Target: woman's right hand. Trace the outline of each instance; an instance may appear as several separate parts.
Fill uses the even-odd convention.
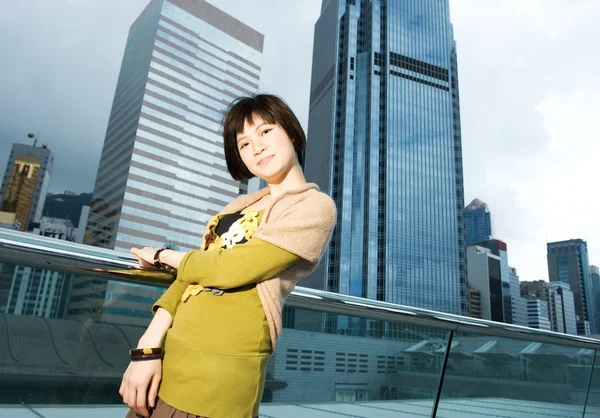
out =
[[[123,399],[123,402],[137,413],[145,417],[150,417],[148,405],[151,409],[155,407],[158,394],[158,390],[162,375],[162,360],[157,359],[151,360],[131,362],[125,372],[122,381],[119,392]]]

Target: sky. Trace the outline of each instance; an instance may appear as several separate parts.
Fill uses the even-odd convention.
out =
[[[600,39],[600,0],[449,0],[458,53],[465,188],[465,205],[477,197],[488,203],[493,217],[494,236],[508,243],[508,262],[518,270],[521,280],[548,280],[545,242],[574,238],[587,239],[591,263],[600,264],[600,199],[597,188],[596,162],[600,161],[600,135],[596,122],[600,117],[600,50],[595,41]],[[12,142],[30,143],[27,133],[39,134],[39,144],[47,144],[55,156],[55,168],[49,191],[92,192],[122,56],[130,26],[149,0],[4,0],[0,17],[0,171],[4,172]],[[280,94],[295,110],[303,126],[307,126],[314,24],[319,16],[321,0],[253,0],[211,0],[212,4],[266,35],[260,90]]]

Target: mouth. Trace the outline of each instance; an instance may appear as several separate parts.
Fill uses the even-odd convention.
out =
[[[268,164],[274,157],[273,155],[265,157],[264,157],[258,161],[257,165],[259,166],[263,166]]]

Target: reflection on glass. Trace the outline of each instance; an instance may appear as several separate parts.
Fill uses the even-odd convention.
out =
[[[0,270],[0,372],[3,377],[0,387],[0,403],[59,404],[122,404],[117,392],[122,374],[128,363],[127,351],[136,344],[149,322],[151,306],[164,287],[128,284],[95,276],[86,276],[1,263]],[[286,308],[284,316],[285,331],[268,366],[269,371],[263,403],[337,403],[376,402],[389,403],[394,409],[402,402],[411,402],[411,408],[429,414],[437,388],[448,332],[440,329],[403,325],[291,308]],[[331,333],[323,332],[323,324],[326,320],[347,324],[349,328]]]
[[[589,393],[587,397],[587,403],[584,418],[600,418],[600,351],[596,351],[594,368],[592,374],[589,386]]]
[[[513,416],[542,417],[582,417],[593,360],[593,350],[584,349],[553,344],[546,344],[496,337],[483,336],[458,332],[454,335],[438,409],[438,416],[448,415],[453,411],[469,412],[475,416],[500,417]]]

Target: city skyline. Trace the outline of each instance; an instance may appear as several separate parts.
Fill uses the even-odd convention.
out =
[[[522,280],[548,279],[545,263],[545,242],[580,237],[588,240],[591,264],[600,259],[600,224],[594,219],[600,203],[580,178],[591,177],[593,164],[599,153],[591,134],[592,116],[598,107],[598,83],[590,76],[600,59],[593,51],[590,32],[596,30],[591,23],[599,11],[597,3],[554,1],[543,3],[534,0],[526,5],[510,1],[488,6],[465,0],[451,2],[452,20],[458,45],[465,176],[465,202],[477,197],[487,202],[495,216],[496,235],[511,247],[510,264],[518,268]],[[122,4],[106,2],[105,9],[91,8],[90,2],[55,2],[51,11],[41,2],[33,2],[37,13],[28,13],[23,6],[10,4],[1,18],[3,39],[11,39],[8,35],[27,24],[20,47],[27,55],[21,55],[4,44],[0,46],[4,56],[8,56],[0,106],[7,118],[0,128],[0,156],[12,142],[24,142],[27,132],[40,130],[40,143],[47,143],[56,157],[56,174],[50,188],[52,192],[66,189],[87,192],[91,191],[114,90],[128,25],[149,1],[145,0]],[[284,7],[276,2],[260,2],[247,7],[236,2],[214,0],[213,4],[248,24],[257,23],[256,29],[265,33],[264,76],[259,87],[282,95],[293,106],[306,129],[313,27],[320,9],[320,1],[314,1],[301,8],[287,3],[285,9],[294,8],[294,13],[286,17]],[[101,32],[90,20],[103,14],[116,26],[110,33]],[[77,46],[92,39],[90,59],[78,63]],[[89,79],[83,78],[81,67],[96,66]],[[296,41],[287,36],[273,37],[286,26]],[[80,24],[90,31],[78,31],[80,40],[70,35]],[[279,19],[263,19],[260,10],[267,10]],[[559,201],[552,192],[557,188],[564,190]],[[65,23],[60,27],[48,26],[53,19]],[[77,158],[82,162],[81,166],[67,163]],[[38,62],[24,64],[28,56]],[[53,48],[41,41],[45,35]],[[286,54],[276,59],[276,50]],[[37,48],[26,48],[32,43],[39,44]],[[93,100],[91,110],[85,106]]]

